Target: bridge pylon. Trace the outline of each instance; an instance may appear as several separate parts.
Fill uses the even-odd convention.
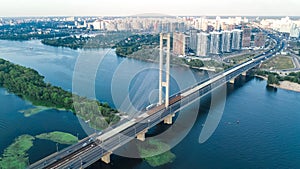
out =
[[[163,86],[165,89],[165,107],[167,108],[169,105],[169,97],[170,79],[170,33],[161,33],[160,36],[160,50],[159,75],[159,105],[163,104]],[[164,45],[163,43],[165,39],[167,42],[167,52],[166,61],[165,80],[163,80],[163,73],[164,55],[164,51],[163,47]]]
[[[112,153],[113,152],[110,152],[106,153],[103,157],[102,155],[101,159],[104,163],[109,164],[110,162],[110,157]]]

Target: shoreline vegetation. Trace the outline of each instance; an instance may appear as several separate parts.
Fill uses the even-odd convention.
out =
[[[158,140],[152,139],[148,139],[145,143],[140,143],[142,144],[138,145],[138,148],[141,158],[143,158],[150,166],[155,167],[161,166],[172,162],[176,157],[175,153],[174,155],[169,149],[170,149],[170,146],[169,145]],[[154,155],[158,152],[162,152],[165,150],[169,150],[161,154],[157,155]]]
[[[143,35],[133,35],[128,38],[121,41],[114,46],[116,50],[116,55],[120,57],[124,57],[131,58],[148,62],[152,62],[156,63],[159,62],[159,58],[156,56],[159,56],[160,51],[158,47],[160,42],[159,35],[157,34],[154,35],[150,34],[147,34]],[[171,59],[170,61],[171,65],[175,65],[180,66],[187,67],[200,70],[209,70],[218,72],[223,70],[229,68],[229,66],[224,64],[218,63],[214,61],[203,61],[199,59],[191,59],[181,58],[171,53]],[[171,39],[171,49],[172,47],[172,37]]]
[[[263,79],[267,81],[267,85],[275,88],[279,88],[281,89],[288,90],[296,92],[300,92],[300,72],[296,73],[291,73],[285,76],[280,76],[279,74],[266,71],[257,70],[255,73],[255,76],[259,78]]]
[[[63,132],[56,131],[54,132],[41,134],[34,137],[35,136],[27,135],[27,134],[19,136],[19,137],[15,139],[13,143],[6,148],[0,158],[0,168],[3,169],[22,169],[26,168],[29,164],[29,158],[28,151],[29,151],[31,147],[33,147],[34,140],[38,139],[42,139],[47,140],[61,144],[71,145],[76,143],[78,142],[78,138],[73,135],[72,134]]]
[[[128,31],[122,31],[118,32],[108,32],[99,34],[93,37],[85,37],[81,35],[79,36],[74,36],[76,35],[65,37],[53,38],[49,38],[41,40],[41,43],[45,45],[57,47],[63,47],[70,48],[75,50],[80,49],[93,49],[108,48],[112,48],[116,45],[115,44],[131,35],[132,35],[132,33]]]
[[[41,40],[42,44],[57,47],[65,47],[70,48],[75,50],[80,49],[91,49],[110,48],[115,49],[116,55],[119,57],[126,57],[148,62],[159,62],[158,58],[159,54],[159,48],[160,39],[159,34],[135,34],[125,31],[120,32],[110,32],[97,35],[94,37],[87,37],[79,36],[81,37],[72,36],[61,38],[55,38],[45,39]],[[171,53],[171,65],[175,65],[179,66],[188,67],[194,69],[203,70],[207,70],[215,72],[219,72],[226,69],[230,67],[230,66],[223,63],[219,63],[213,60],[209,61],[204,61],[197,59],[181,58]],[[172,42],[173,40],[171,37],[171,49],[173,44]]]
[[[53,108],[49,108],[44,106],[38,106],[24,110],[20,110],[19,112],[24,114],[25,117],[29,117],[44,111],[52,109]]]
[[[107,33],[101,34],[94,37],[87,37],[79,36],[81,37],[72,36],[61,38],[57,38],[45,39],[41,40],[42,44],[57,47],[65,47],[70,48],[75,50],[80,49],[91,49],[110,48],[115,49],[116,55],[119,57],[126,57],[148,62],[158,62],[159,49],[158,48],[160,42],[159,34],[133,34],[129,32],[109,32]],[[218,63],[214,61],[202,61],[198,59],[190,59],[180,58],[172,54],[171,59],[171,65],[175,65],[180,66],[187,67],[200,70],[207,70],[219,72],[229,67],[224,64]],[[172,38],[171,40],[171,48],[172,46]]]
[[[28,151],[33,145],[33,140],[36,139],[32,136],[28,135],[22,135],[15,139],[14,143],[13,143],[8,147],[5,149],[3,154],[0,159],[0,168],[3,169],[22,169],[27,167],[29,163]]]
[[[117,110],[112,108],[106,103],[102,103],[96,100],[92,100],[85,97],[82,97],[67,91],[66,91],[59,87],[44,82],[44,77],[40,75],[37,71],[10,62],[0,58],[0,87],[7,88],[8,92],[13,93],[18,96],[25,100],[29,101],[35,106],[39,106],[58,109],[59,110],[64,110],[72,112],[84,120],[90,120],[90,125],[98,129],[103,129],[109,126],[108,125],[117,123],[120,119],[120,117]],[[39,109],[44,109],[40,107],[35,110],[29,111],[24,111],[25,116],[31,115],[37,113]]]

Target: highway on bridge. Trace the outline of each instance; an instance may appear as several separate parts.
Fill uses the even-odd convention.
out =
[[[134,139],[135,139],[138,134],[147,130],[163,121],[166,117],[171,116],[178,112],[183,108],[190,104],[194,101],[207,94],[234,78],[238,76],[242,73],[255,67],[276,54],[284,48],[285,44],[282,40],[271,34],[269,36],[276,42],[276,46],[262,54],[258,55],[253,59],[229,69],[224,72],[219,73],[203,81],[170,97],[170,102],[169,107],[166,108],[164,104],[155,107],[142,113],[142,114],[137,117],[130,120],[125,120],[109,129],[105,130],[101,133],[96,133],[87,138],[82,140],[78,143],[67,148],[59,152],[53,154],[29,166],[28,169],[38,169],[45,168],[49,169],[60,168],[58,169],[67,168],[86,168],[100,159],[104,156],[110,153]]]

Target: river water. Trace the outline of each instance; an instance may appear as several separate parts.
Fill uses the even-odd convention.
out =
[[[162,169],[169,168],[183,169],[188,168],[205,168],[209,169],[216,168],[299,168],[300,164],[300,122],[300,94],[279,89],[275,90],[266,88],[266,82],[258,79],[245,79],[241,78],[237,84],[228,86],[225,106],[222,118],[217,128],[211,137],[205,143],[199,144],[199,137],[208,114],[210,106],[210,99],[203,100],[199,109],[194,110],[198,115],[195,123],[185,138],[170,151],[176,155],[176,159],[171,163],[158,167]],[[127,94],[129,99],[137,110],[157,101],[157,91],[158,77],[156,64],[124,58],[120,58],[115,55],[113,50],[108,49],[100,50],[75,50],[45,46],[38,41],[19,42],[5,41],[0,41],[0,57],[21,65],[35,69],[44,76],[46,81],[70,91],[74,89],[71,85],[74,85],[73,75],[76,64],[79,70],[87,70],[90,74],[79,73],[85,83],[92,81],[96,90],[91,92],[88,88],[81,87],[75,92],[88,97],[96,96],[100,100],[129,113],[132,111],[121,102]],[[0,144],[1,154],[5,148],[12,143],[15,138],[23,134],[35,135],[47,132],[56,131],[68,132],[83,138],[87,135],[82,126],[82,122],[70,112],[54,110],[47,110],[30,117],[24,117],[19,111],[33,107],[33,106],[14,95],[7,93],[5,89],[0,89],[0,131],[1,135]],[[195,82],[207,76],[207,73],[193,71],[180,67],[172,67],[171,94],[190,86]],[[152,167],[142,160],[122,157],[114,155],[112,159],[112,164],[108,165],[98,162],[89,168],[109,168],[113,169],[124,168],[144,169]],[[49,141],[36,140],[29,152],[30,162],[34,162],[47,155],[56,151],[56,144]],[[92,69],[85,64],[78,64],[78,59],[100,61],[95,72],[88,70]],[[161,124],[150,131],[150,135],[166,128],[168,128]],[[59,149],[66,147],[66,145],[59,145]],[[89,65],[94,66],[88,60]]]

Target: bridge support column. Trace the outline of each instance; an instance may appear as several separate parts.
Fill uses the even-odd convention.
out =
[[[247,74],[246,70],[245,72],[244,72],[240,75],[245,76],[247,75]]]
[[[171,115],[173,114],[169,115],[164,119],[164,124],[169,124],[170,126],[173,122],[173,117],[176,115]]]
[[[165,107],[167,107],[169,106],[169,102],[170,76],[170,48],[171,50],[170,44],[171,40],[170,39],[170,33],[164,34],[165,33],[161,33],[160,36],[160,54],[159,73],[159,105],[163,104],[163,88],[165,88]],[[163,79],[163,66],[164,60],[163,45],[164,40],[167,40],[167,49],[166,62],[165,79]]]
[[[232,78],[229,82],[229,83],[234,84],[235,82],[235,78]]]
[[[101,159],[104,163],[109,164],[110,162],[110,156],[112,153],[113,152],[109,152],[103,156],[102,157]]]
[[[148,131],[149,130],[145,130],[141,132],[142,133],[137,134],[137,139],[141,141],[145,141],[145,135]]]

